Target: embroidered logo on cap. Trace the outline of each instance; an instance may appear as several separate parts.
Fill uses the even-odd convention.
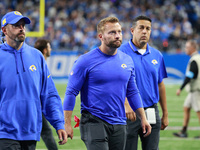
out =
[[[6,23],[6,18],[2,21],[3,25]]]
[[[15,11],[14,14],[17,15],[22,15],[19,11]]]

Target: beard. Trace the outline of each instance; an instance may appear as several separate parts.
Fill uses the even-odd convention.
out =
[[[46,55],[48,57],[50,57],[51,53],[50,55],[50,51],[48,51]]]
[[[25,38],[20,38],[16,37],[15,40],[17,42],[24,42]]]
[[[117,42],[115,41],[111,41],[106,44],[108,47],[113,48],[117,48],[121,46],[122,42],[122,40],[116,40],[120,42],[115,43]]]
[[[145,46],[144,45],[148,42],[140,41],[140,46],[141,48]]]
[[[20,42],[24,42],[25,40],[25,35],[17,35],[15,39],[15,41]]]
[[[13,40],[17,42],[24,42],[25,40],[25,35],[26,34],[20,35],[19,34],[15,36],[11,34],[12,35],[7,34],[8,37]]]

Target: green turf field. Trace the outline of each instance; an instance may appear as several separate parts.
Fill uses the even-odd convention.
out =
[[[200,135],[200,128],[196,114],[192,109],[188,133],[189,137],[187,138],[177,138],[172,135],[172,133],[177,131],[180,130],[181,126],[182,126],[183,110],[182,106],[187,93],[184,90],[179,97],[175,95],[176,91],[176,89],[180,86],[178,85],[166,85],[167,101],[168,105],[169,117],[169,126],[165,131],[161,131],[161,135],[160,142],[159,146],[160,150],[199,150],[200,148],[200,140],[197,140],[192,137],[199,135]],[[62,146],[58,146],[60,150],[86,150],[85,144],[81,141],[80,137],[79,128],[75,128],[74,131],[74,140],[68,139],[68,141],[66,144]],[[64,97],[66,86],[65,84],[56,84],[57,89],[63,101]],[[75,108],[73,112],[73,116],[76,115],[80,118],[80,100],[78,95]],[[46,148],[42,140],[41,141],[37,143],[37,150],[45,150]],[[54,135],[56,139],[57,142],[58,140],[57,136],[55,130],[56,129],[53,129]],[[138,149],[138,150],[142,150],[141,149],[140,143]],[[73,125],[75,125],[75,121],[72,121]]]

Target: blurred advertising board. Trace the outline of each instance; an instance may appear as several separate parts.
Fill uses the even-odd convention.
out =
[[[64,51],[66,52],[52,52],[51,56],[47,59],[47,64],[51,73],[52,77],[55,79],[68,79],[68,76],[74,63],[74,62],[79,56],[77,52],[68,52]],[[184,79],[184,76],[187,64],[189,60],[189,56],[188,56],[185,54],[170,54],[164,53],[163,55],[167,71],[168,75],[169,78],[176,79]]]

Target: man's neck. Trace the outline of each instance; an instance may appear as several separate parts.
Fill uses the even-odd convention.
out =
[[[147,43],[142,45],[136,42],[135,43],[132,39],[132,42],[137,48],[142,49],[146,49],[147,47]]]
[[[117,52],[117,48],[114,48],[106,47],[102,45],[98,48],[105,54],[110,55],[115,55]]]
[[[18,50],[22,47],[23,43],[24,42],[19,42],[11,41],[7,40],[7,42],[6,40],[7,44],[17,50]]]
[[[192,56],[198,53],[198,51],[193,51],[195,52],[192,52],[190,56]]]

